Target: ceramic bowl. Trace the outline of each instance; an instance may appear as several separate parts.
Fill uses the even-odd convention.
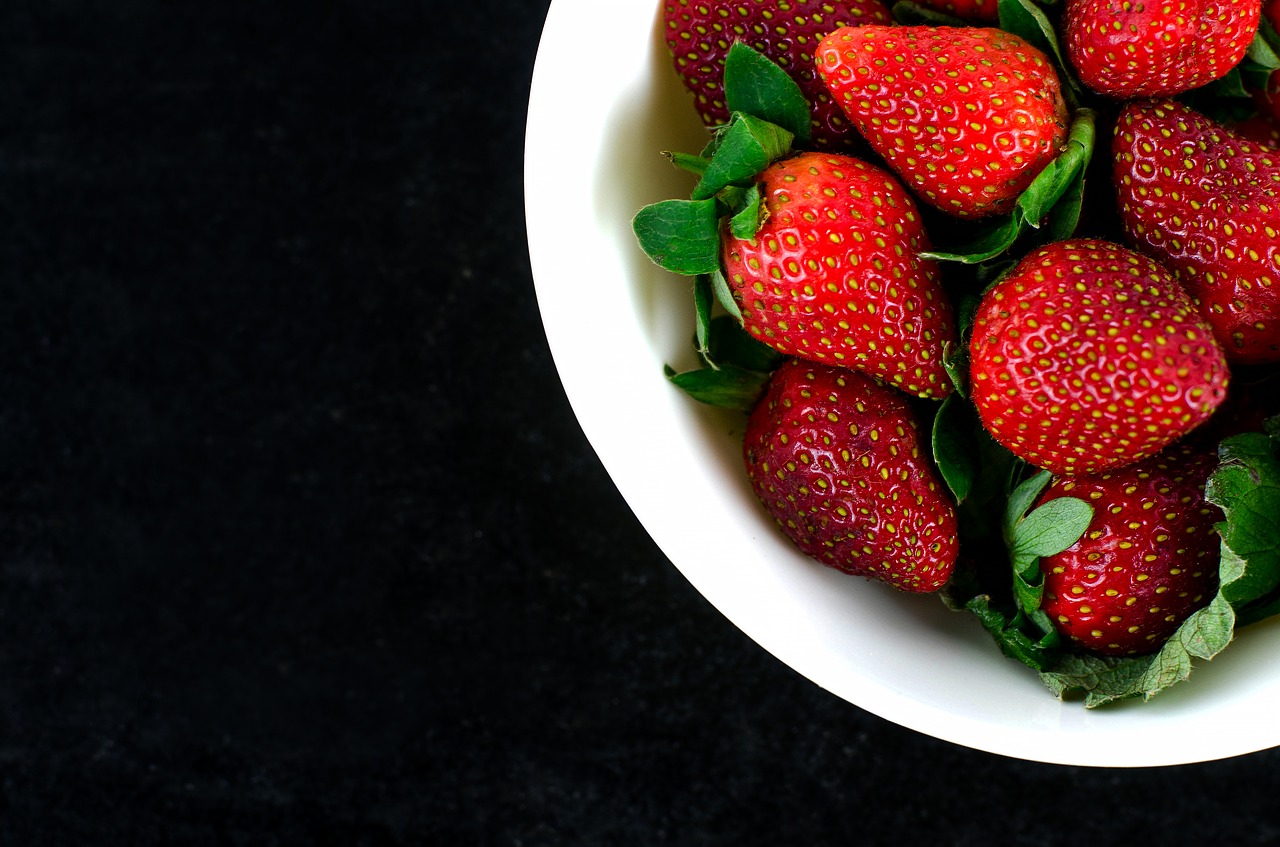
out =
[[[689,193],[691,180],[659,155],[665,150],[698,151],[707,136],[669,62],[660,33],[658,0],[552,0],[539,49],[530,95],[525,154],[526,217],[531,265],[546,336],[570,403],[587,438],[627,503],[668,559],[730,622],[796,672],[861,709],[930,736],[996,754],[1051,763],[1131,767],[1182,764],[1230,757],[1280,745],[1280,627],[1268,622],[1245,630],[1217,660],[1197,665],[1191,679],[1149,700],[1087,710],[1078,702],[1056,700],[1032,671],[1002,655],[972,615],[947,610],[936,597],[906,595],[873,582],[827,569],[797,552],[763,512],[747,485],[741,462],[742,417],[694,403],[665,380],[663,366],[694,367],[691,283],[654,267],[634,243],[629,222],[641,205]]]

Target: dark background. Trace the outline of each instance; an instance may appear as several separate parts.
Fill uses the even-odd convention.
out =
[[[528,267],[522,216],[522,135],[529,78],[547,2],[355,0],[200,3],[7,0],[0,16],[0,844],[353,845],[632,845],[922,843],[1278,842],[1276,751],[1192,767],[1139,771],[1081,769],[1024,763],[952,746],[897,727],[834,698],[764,654],[707,605],[655,548],[620,499],[577,427],[545,347]],[[584,74],[608,70],[584,52]]]

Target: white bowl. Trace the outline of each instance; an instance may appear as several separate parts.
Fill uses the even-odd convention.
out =
[[[641,205],[689,193],[691,180],[661,157],[660,150],[697,151],[707,138],[671,66],[659,29],[659,0],[553,0],[540,44],[531,90],[525,150],[526,219],[533,275],[546,335],[566,392],[585,434],[619,490],[664,554],[727,619],[792,669],[856,706],[913,730],[973,748],[1022,759],[1088,766],[1160,766],[1221,759],[1280,745],[1280,627],[1272,621],[1247,629],[1213,662],[1198,664],[1191,678],[1147,702],[1128,702],[1092,710],[1054,698],[1031,670],[1003,655],[972,615],[946,610],[937,598],[905,595],[878,584],[824,568],[793,549],[754,500],[741,467],[741,417],[697,404],[666,382],[661,366],[693,367],[691,284],[652,265],[634,243],[629,220]]]

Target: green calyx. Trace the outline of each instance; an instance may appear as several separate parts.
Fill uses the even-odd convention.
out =
[[[690,396],[707,404],[745,410],[753,405],[781,357],[747,335],[741,326],[741,314],[720,269],[721,233],[725,227],[734,238],[753,239],[767,213],[757,178],[770,164],[790,154],[793,143],[810,140],[810,109],[799,87],[780,67],[741,41],[730,49],[725,62],[725,95],[732,114],[727,124],[715,129],[708,145],[698,154],[668,153],[671,163],[699,178],[688,199],[669,199],[641,208],[632,220],[632,229],[640,247],[657,265],[673,273],[694,277],[695,339],[702,367],[679,374],[668,366],[667,376]],[[717,303],[725,314],[715,317]]]

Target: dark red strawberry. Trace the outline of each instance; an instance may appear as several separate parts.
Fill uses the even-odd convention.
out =
[[[1056,479],[1041,497],[1040,504],[1061,497],[1077,497],[1094,507],[1093,519],[1081,539],[1064,552],[1040,559],[1045,586],[1042,607],[1061,634],[1091,651],[1112,655],[1142,654],[1158,649],[1188,616],[1211,601],[1217,591],[1220,545],[1214,524],[1224,518],[1220,509],[1204,501],[1204,486],[1216,463],[1215,454],[1178,446],[1138,464],[1104,474]]]
[[[844,0],[840,2],[821,2],[810,0],[665,0],[663,7],[664,35],[678,74],[695,97],[697,110],[708,127],[723,124],[730,118],[723,90],[724,63],[730,47],[737,41],[745,42],[783,68],[797,82],[810,105],[812,116],[812,140],[817,147],[844,147],[852,136],[852,129],[815,74],[813,54],[822,37],[837,28],[868,23],[890,24],[892,20],[888,7],[880,0]]]
[[[750,414],[744,439],[744,461],[754,492],[788,537],[806,554],[837,570],[880,580],[908,592],[934,592],[943,586],[953,570],[957,552],[955,510],[943,486],[926,459],[914,413],[903,396],[865,374],[792,359],[774,371],[763,399]]]
[[[1118,245],[1096,240],[1080,239],[1051,244],[1031,254],[985,294],[976,313],[970,344],[971,395],[983,424],[998,442],[1033,465],[1064,475],[1099,472],[1139,461],[1156,453],[1203,422],[1224,399],[1229,368],[1209,328],[1172,275],[1152,259]]]
[[[850,156],[809,152],[775,162],[759,175],[763,222],[753,238],[734,238],[727,224],[723,230],[722,266],[748,332],[782,354],[862,370],[917,396],[942,398],[954,389],[942,363],[943,346],[956,340],[953,312],[942,286],[937,264],[918,255],[930,246],[915,204],[902,186],[889,173]]]
[[[1082,82],[1101,94],[1121,99],[1161,97],[1182,93],[1222,77],[1242,60],[1259,26],[1261,0],[1179,0],[1175,2],[1132,2],[1128,0],[1067,0],[1063,21],[1067,56]]]
[[[1121,111],[1113,139],[1114,179],[1120,214],[1126,235],[1136,246],[1168,265],[1196,301],[1230,360],[1243,363],[1280,361],[1280,151],[1251,141],[1174,101],[1132,102]]]
[[[1057,156],[1067,137],[1067,113],[1055,71],[1044,54],[1015,35],[991,28],[865,26],[838,30],[825,38],[816,54],[819,73],[839,105],[875,150],[921,199],[945,212],[962,217],[979,217],[1007,212],[1027,185]]]
[[[1276,149],[1280,149],[1280,123],[1265,114],[1257,114],[1245,120],[1232,124],[1229,128],[1238,135],[1255,143]]]
[[[921,5],[960,18],[967,20],[990,22],[998,21],[998,0],[916,0]]]

